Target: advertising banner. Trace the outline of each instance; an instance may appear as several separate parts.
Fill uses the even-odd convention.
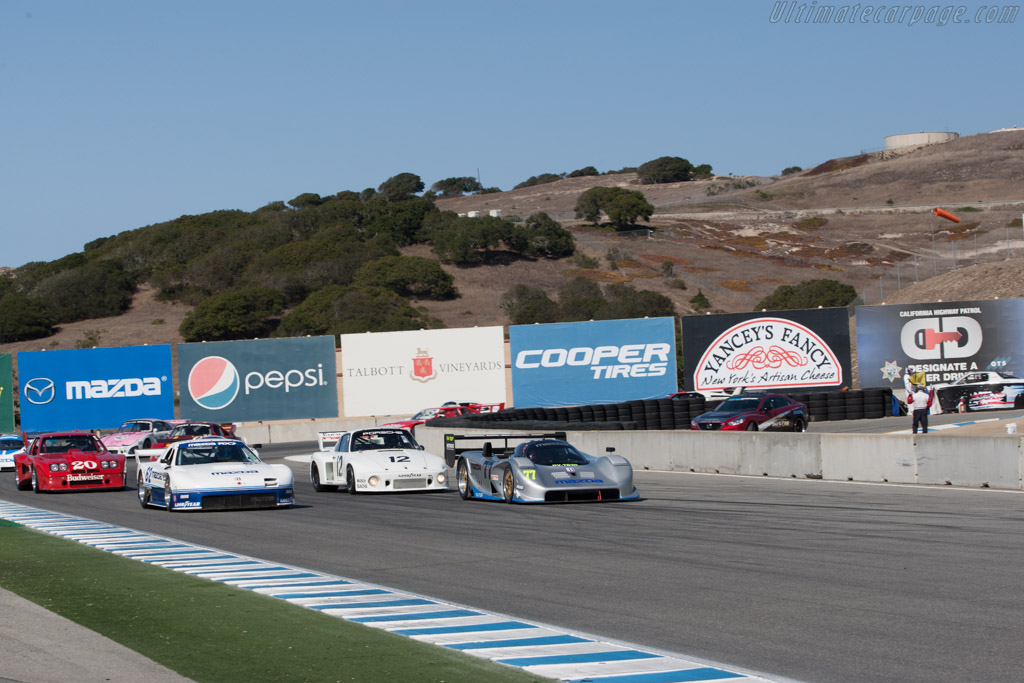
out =
[[[177,348],[181,414],[183,418],[217,422],[338,417],[334,336],[311,337],[179,344]]]
[[[21,429],[30,432],[78,429],[85,430],[116,428],[129,419],[146,417],[168,419],[174,417],[174,395],[170,345],[20,352],[17,357],[20,392]]]
[[[424,408],[438,407],[447,402],[502,403],[506,401],[506,390],[503,327],[424,330],[341,335],[343,375],[343,398],[346,416],[390,415],[415,413]]]
[[[674,318],[638,319],[510,326],[513,396],[515,407],[548,407],[620,402],[628,400],[662,398],[673,393],[677,387]]]
[[[683,317],[682,327],[686,389],[703,392],[741,387],[767,390],[848,387],[851,381],[851,359],[848,309],[830,308]]]
[[[856,332],[860,386],[903,388],[902,373],[908,363],[924,374],[929,385],[954,382],[972,371],[989,370],[1009,372],[1019,376],[1024,370],[1024,299],[999,300],[875,306],[859,306],[856,310]]]
[[[4,352],[0,357],[0,433],[13,433],[15,428],[13,394],[13,374],[12,355]]]

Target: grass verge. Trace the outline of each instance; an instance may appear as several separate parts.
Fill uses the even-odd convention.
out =
[[[377,681],[518,682],[543,680],[522,671],[357,624],[242,589],[156,567],[0,520],[0,586],[113,640],[197,682]]]

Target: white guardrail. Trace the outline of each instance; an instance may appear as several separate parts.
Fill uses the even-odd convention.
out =
[[[635,470],[658,470],[826,480],[935,485],[1021,490],[1024,470],[1024,438],[1003,436],[974,436],[967,438],[933,432],[923,436],[881,434],[875,435],[796,433],[706,433],[684,430],[610,431],[567,431],[567,439],[583,451],[598,456],[609,446],[631,461]],[[394,418],[293,423],[240,425],[237,430],[250,443],[274,443],[316,440],[318,431],[374,426]],[[443,429],[418,426],[414,436],[430,452],[444,456],[443,437],[446,432],[482,434],[516,430],[474,429]]]

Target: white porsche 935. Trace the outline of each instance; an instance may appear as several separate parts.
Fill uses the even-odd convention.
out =
[[[378,492],[435,491],[447,489],[447,466],[443,458],[427,452],[407,430],[398,428],[366,428],[349,431],[320,434],[321,450],[311,455],[310,476],[314,489],[319,492],[332,491],[344,486],[349,493]]]

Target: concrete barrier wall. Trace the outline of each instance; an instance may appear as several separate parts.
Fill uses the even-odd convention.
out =
[[[647,431],[567,431],[568,440],[590,455],[604,455],[608,446],[629,459],[635,470],[685,471],[790,478],[819,478],[827,480],[963,486],[1021,490],[1024,467],[1024,437],[981,436],[968,438],[932,433],[925,437],[885,434],[880,435],[701,432],[679,430]],[[395,418],[356,418],[348,419],[270,423],[245,423],[236,429],[249,443],[278,443],[316,440],[318,432],[377,426]],[[443,456],[445,429],[420,426],[415,429],[416,438],[431,452]],[[449,430],[465,434],[494,434],[499,430],[461,429]]]

